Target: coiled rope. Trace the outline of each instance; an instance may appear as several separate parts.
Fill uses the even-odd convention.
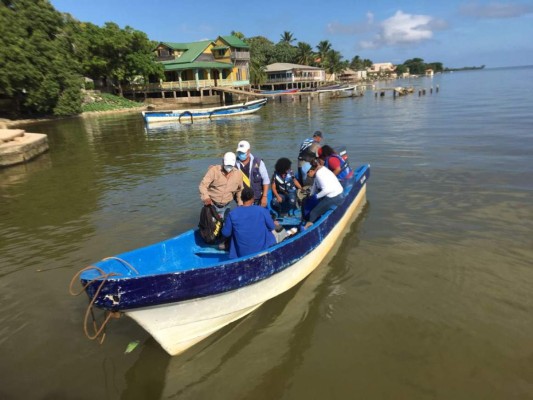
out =
[[[108,279],[113,276],[118,276],[122,274],[113,272],[107,273],[100,268],[92,265],[82,269],[72,277],[69,287],[69,293],[74,296],[78,296],[85,291],[87,287],[96,281],[102,279],[93,297],[90,301],[85,313],[83,325],[85,335],[88,339],[93,340],[97,339],[101,334],[102,336],[98,343],[102,344],[105,339],[105,334],[104,329],[111,318],[117,318],[121,315],[117,312],[105,311],[106,317],[102,324],[98,327],[96,319],[94,315],[93,308],[95,302],[102,288]],[[83,286],[81,290],[77,292],[73,290],[73,284],[83,272],[92,269],[96,270],[101,274],[90,281]],[[91,316],[94,333],[90,335],[88,327],[89,316]],[[126,263],[133,270],[138,273],[132,266]]]

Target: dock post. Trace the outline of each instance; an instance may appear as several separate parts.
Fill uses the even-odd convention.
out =
[[[433,87],[430,87],[430,94],[434,93],[433,92]]]
[[[439,91],[439,85],[436,85],[436,93],[440,92]]]

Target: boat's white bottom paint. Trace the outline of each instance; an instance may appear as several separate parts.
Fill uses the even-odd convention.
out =
[[[321,262],[335,245],[343,233],[359,205],[363,203],[366,198],[366,185],[365,183],[343,217],[315,250],[288,268],[266,279],[251,285],[236,290],[202,298],[176,303],[132,310],[125,313],[150,333],[159,344],[171,355],[178,355],[215,332],[232,322],[239,319],[252,312],[266,301],[290,289],[311,273]]]
[[[257,112],[261,107],[248,110],[235,112],[233,113],[205,115],[192,115],[192,120],[203,119],[210,119],[226,117],[241,116]],[[187,114],[183,114],[184,110],[180,115],[173,116],[153,117],[149,116],[145,117],[147,123],[151,123],[162,122],[175,121],[179,121],[180,117],[185,122],[189,122],[191,119],[191,115]]]

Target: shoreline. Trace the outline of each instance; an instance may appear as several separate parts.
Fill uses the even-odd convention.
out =
[[[5,118],[0,118],[0,129],[8,129],[20,126],[21,125],[28,125],[34,123],[50,121],[55,120],[59,120],[71,118],[82,117],[88,117],[96,115],[109,114],[118,114],[130,112],[138,112],[146,110],[149,106],[140,106],[142,107],[124,108],[116,109],[114,110],[96,111],[83,112],[83,113],[76,115],[60,117],[52,116],[45,116],[36,118],[18,119],[13,120]]]

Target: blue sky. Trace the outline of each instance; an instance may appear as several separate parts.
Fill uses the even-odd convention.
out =
[[[102,25],[106,22],[114,22],[123,28],[127,25],[146,33],[151,40],[160,41],[188,42],[215,38],[220,35],[227,35],[233,30],[242,32],[246,37],[263,36],[276,43],[284,31],[290,31],[298,41],[306,42],[315,47],[322,40],[328,40],[348,61],[355,55],[377,62],[403,63],[407,58],[422,57],[426,62],[439,61],[449,68],[484,64],[490,67],[533,65],[533,0],[497,1],[469,0],[398,0],[353,1],[343,0],[324,1],[306,0],[234,1],[108,0],[77,1],[73,0],[51,0],[52,5],[59,11],[71,13],[76,19]]]

